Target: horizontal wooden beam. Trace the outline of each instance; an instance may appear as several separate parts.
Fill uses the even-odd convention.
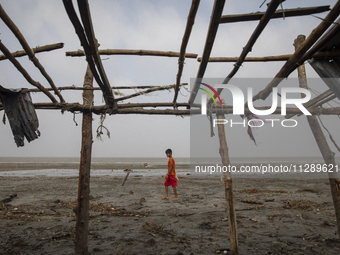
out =
[[[158,86],[156,85],[138,86],[113,86],[110,88],[118,90],[121,89],[121,90],[128,89],[149,89],[158,88],[167,87],[166,89],[175,87],[175,84],[171,85],[162,85]],[[65,90],[101,90],[101,88],[99,87],[88,88],[72,86],[66,86],[62,87],[58,87],[56,88],[60,91]],[[22,93],[31,92],[42,92],[38,89],[25,89],[21,90]],[[189,84],[187,83],[183,83],[179,85],[181,86],[185,86]],[[46,90],[53,90],[50,88],[46,88]]]
[[[39,46],[31,49],[34,53],[38,53],[50,51],[62,48],[64,47],[64,43],[55,43],[57,44],[52,44],[43,46]],[[12,52],[12,56],[16,58],[19,57],[25,56],[28,54],[23,50],[20,51]],[[0,61],[7,59],[8,58],[4,55],[0,55]]]
[[[280,10],[276,11],[272,17],[272,19],[275,18],[279,18],[290,17],[308,15],[324,12],[330,10],[330,6],[320,6],[316,7],[298,8],[292,9]],[[221,17],[220,22],[221,23],[229,23],[236,22],[253,21],[260,20],[266,12],[257,12],[255,13],[244,14],[232,15],[225,15]]]
[[[112,114],[136,114],[159,115],[198,115],[202,113],[199,107],[190,110],[164,109],[143,109],[146,107],[151,107],[155,108],[162,107],[172,107],[175,105],[172,103],[139,103],[135,104],[117,104],[118,109]],[[93,106],[85,105],[78,103],[33,103],[35,109],[46,110],[59,110],[73,112],[77,112],[90,111],[96,114],[106,114],[110,109],[105,105],[97,106]],[[330,108],[322,108],[312,107],[307,110],[313,115],[340,115],[340,107]],[[292,114],[298,114],[303,113],[297,108],[287,108],[286,111],[287,115]],[[234,111],[232,106],[223,106],[224,111],[225,109],[225,114],[230,114]],[[281,115],[281,107],[277,107],[277,109],[271,115]],[[258,110],[267,110],[271,108],[271,106],[266,106],[262,107],[257,107]],[[188,103],[177,103],[176,106],[184,107],[188,107]],[[246,115],[251,114],[250,110],[246,107],[244,111]],[[3,110],[2,104],[0,104],[0,111]],[[217,111],[221,109],[220,107],[217,107]],[[214,107],[214,111],[216,110]]]
[[[180,52],[164,51],[142,50],[132,50],[112,49],[107,49],[105,50],[98,50],[99,54],[102,55],[129,55],[150,56],[157,56],[174,57],[178,57],[180,56]],[[84,51],[80,50],[76,51],[72,51],[66,52],[66,56],[77,57],[85,56]],[[186,53],[185,56],[187,58],[197,58],[198,54],[188,53]]]
[[[283,55],[272,56],[258,57],[246,57],[243,62],[259,62],[280,61],[286,61],[294,54],[287,54]],[[332,58],[340,56],[340,50],[333,50],[335,51],[322,52],[318,52],[314,54],[311,58],[320,59],[332,59]],[[209,62],[237,62],[239,58],[237,57],[211,57],[213,58],[209,58]],[[201,62],[202,58],[197,58],[197,62]]]

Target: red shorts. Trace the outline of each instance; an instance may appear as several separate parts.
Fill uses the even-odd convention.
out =
[[[176,187],[178,183],[177,180],[174,175],[168,175],[167,179],[166,179],[164,184],[165,186],[169,186],[171,185],[172,187]]]

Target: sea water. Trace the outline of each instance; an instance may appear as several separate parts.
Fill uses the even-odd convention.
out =
[[[328,178],[328,173],[326,168],[322,168],[324,162],[321,157],[260,157],[254,158],[236,157],[229,160],[237,171],[232,172],[233,178],[253,178],[257,177],[262,178],[268,177],[291,178]],[[66,157],[62,158],[52,157],[47,158],[29,157],[0,157],[0,177],[33,177],[37,176],[56,177],[76,177],[79,173],[79,165],[80,159],[75,157]],[[108,169],[108,166],[134,166],[130,175],[137,177],[145,176],[160,177],[165,176],[167,167],[167,158],[122,158],[94,158],[92,160],[92,164],[96,165],[96,169],[91,169],[91,176],[107,176],[118,177],[127,175],[125,169]],[[177,172],[179,177],[183,177],[192,176],[198,178],[204,178],[221,177],[224,173],[216,171],[212,172],[195,171],[200,166],[211,166],[222,165],[220,159],[206,159],[202,158],[198,159],[182,158],[175,158]],[[244,173],[236,172],[242,167],[262,167],[262,171],[265,167],[272,166],[277,169],[290,167],[290,171],[295,170],[295,172],[273,172]],[[8,170],[14,165],[20,165],[22,170]],[[340,166],[340,158],[336,158],[336,165]],[[314,165],[314,172],[304,170],[310,168]],[[340,169],[336,170],[334,165],[334,173],[340,172]],[[67,169],[62,169],[64,164],[68,165]],[[100,169],[101,164],[106,166],[105,169]],[[30,170],[35,167],[40,170]],[[320,167],[320,171],[317,171],[316,167]],[[25,166],[27,166],[27,170],[24,170]]]

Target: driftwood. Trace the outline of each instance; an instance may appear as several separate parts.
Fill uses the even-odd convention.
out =
[[[295,52],[284,65],[269,84],[261,91],[253,97],[253,101],[260,99],[264,100],[271,94],[272,88],[278,86],[281,80],[276,78],[284,78],[288,76],[295,68],[297,68],[296,64],[303,56],[322,35],[329,27],[340,14],[340,1],[338,1],[331,10],[321,23],[315,28],[304,42]]]
[[[180,53],[179,52],[165,51],[142,50],[133,50],[113,49],[108,49],[104,50],[98,50],[99,55],[130,55],[151,56],[156,56],[175,57],[179,57]],[[66,56],[76,57],[80,57],[85,56],[84,51],[80,50],[76,51],[72,51],[66,52]],[[185,56],[187,58],[197,58],[198,54],[190,53],[186,53]]]
[[[195,100],[196,96],[199,89],[199,84],[195,83],[198,82],[203,77],[207,67],[208,60],[210,56],[215,39],[219,24],[220,17],[221,17],[225,2],[225,0],[216,0],[213,8],[209,26],[208,33],[207,35],[201,62],[199,67],[194,86],[190,95],[189,102],[192,105]]]
[[[314,14],[323,12],[328,11],[330,10],[330,6],[320,6],[316,7],[310,7],[304,8],[288,9],[275,11],[275,12],[272,17],[272,19],[277,18],[281,18],[299,16]],[[255,13],[244,14],[234,15],[223,15],[220,20],[220,23],[229,23],[236,22],[251,21],[260,20],[266,12],[257,12]]]
[[[64,43],[55,43],[57,44],[52,44],[43,46],[39,46],[31,49],[33,52],[34,53],[39,53],[43,52],[50,51],[62,48],[64,47]],[[11,55],[16,58],[24,56],[28,56],[27,55],[26,51],[23,50],[21,51],[12,52]],[[0,55],[0,61],[7,59],[8,58],[4,55]]]
[[[287,61],[294,54],[287,54],[283,55],[274,56],[256,57],[246,57],[243,62],[259,62],[280,61]],[[322,52],[317,52],[313,55],[312,55],[307,58],[325,59],[329,59],[340,56],[340,50],[334,50],[336,51]],[[209,58],[209,62],[236,62],[240,59],[237,57],[211,57],[213,58]],[[197,58],[197,62],[201,62],[202,58]]]
[[[179,90],[180,82],[183,70],[185,57],[185,53],[186,49],[195,19],[197,11],[199,6],[200,0],[193,0],[192,3],[191,8],[189,13],[186,27],[184,35],[182,41],[181,49],[180,50],[180,54],[178,62],[179,63],[178,72],[176,78],[176,84],[175,93],[173,101],[175,103],[177,100]]]
[[[41,73],[46,79],[55,93],[60,99],[61,102],[65,102],[62,96],[58,90],[57,90],[55,85],[52,79],[47,73],[43,66],[41,65],[39,61],[35,56],[33,51],[29,46],[24,37],[21,33],[17,26],[14,23],[9,17],[4,10],[0,3],[0,16],[1,18],[8,27],[17,38],[24,49],[29,58],[39,70]]]
[[[123,187],[129,175],[132,170],[128,169],[124,170],[127,171],[127,174],[123,181],[122,185]]]
[[[33,80],[27,72],[16,59],[12,56],[10,52],[2,42],[0,40],[0,49],[4,54],[12,63],[17,69],[25,78],[30,84],[38,88],[39,89],[50,98],[53,103],[57,103],[57,101],[52,94],[48,91],[38,82]]]

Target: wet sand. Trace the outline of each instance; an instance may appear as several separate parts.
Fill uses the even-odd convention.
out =
[[[105,176],[91,178],[91,191],[89,233],[89,254],[221,254],[225,251],[230,254],[228,222],[224,194],[224,185],[219,178],[195,178],[189,175],[180,178],[178,189],[179,201],[161,200],[164,195],[164,177],[145,177],[131,173],[124,186],[122,186],[124,176],[115,177]],[[286,179],[239,179],[233,179],[240,254],[340,254],[340,248],[330,190],[327,179],[310,179],[306,180]],[[47,177],[0,177],[0,243],[0,254],[74,254],[75,215],[73,211],[77,194],[78,177]],[[169,197],[173,197],[172,188]]]

